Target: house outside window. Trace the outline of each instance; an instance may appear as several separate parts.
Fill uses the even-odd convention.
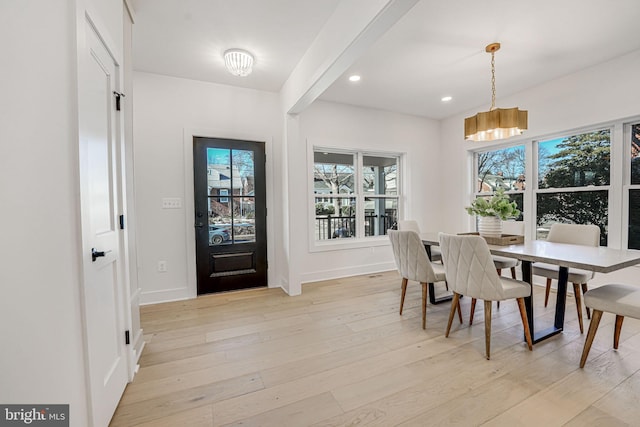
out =
[[[398,202],[400,195],[398,180],[400,154],[382,154],[359,151],[346,151],[314,147],[313,160],[313,199],[315,215],[313,222],[315,241],[325,241],[333,239],[352,239],[386,235],[386,230],[395,226],[398,218]]]

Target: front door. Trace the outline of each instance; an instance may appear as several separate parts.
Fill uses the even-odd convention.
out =
[[[125,289],[119,249],[121,236],[118,222],[120,196],[118,179],[119,161],[117,148],[119,127],[113,92],[118,90],[118,66],[90,23],[85,22],[86,49],[80,52],[79,93],[79,145],[81,213],[83,260],[83,285],[85,332],[87,346],[92,426],[107,426],[113,414],[128,380],[127,357],[125,342]]]
[[[197,283],[198,294],[203,294],[263,286],[267,286],[266,212],[265,160],[265,143],[215,138],[194,137],[194,171]]]

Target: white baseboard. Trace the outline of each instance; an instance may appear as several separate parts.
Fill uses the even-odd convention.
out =
[[[396,269],[395,263],[392,260],[391,262],[354,266],[336,269],[305,273],[301,275],[301,284],[307,283],[340,278],[361,275],[383,272]]]
[[[177,301],[195,298],[197,296],[192,294],[186,286],[182,288],[177,288],[165,290],[142,292],[140,296],[140,305],[146,305],[166,302]]]

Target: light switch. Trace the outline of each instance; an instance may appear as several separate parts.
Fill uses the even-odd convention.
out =
[[[162,201],[162,208],[165,209],[178,209],[182,208],[182,203],[181,198],[163,198]]]

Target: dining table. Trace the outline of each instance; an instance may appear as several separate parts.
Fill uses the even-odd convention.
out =
[[[567,289],[568,273],[570,268],[577,268],[602,273],[608,273],[635,265],[640,263],[640,251],[610,248],[605,246],[596,247],[552,242],[541,240],[525,240],[524,243],[507,245],[488,244],[490,252],[495,255],[519,259],[521,263],[522,273],[522,280],[533,286],[532,273],[532,262],[542,262],[559,266],[559,273],[554,321],[553,325],[539,330],[535,329],[534,321],[533,288],[530,296],[525,298],[525,304],[528,322],[532,338],[534,344],[551,337],[562,332],[564,327],[565,305]],[[430,247],[439,245],[438,232],[419,233],[423,243],[430,253]]]

